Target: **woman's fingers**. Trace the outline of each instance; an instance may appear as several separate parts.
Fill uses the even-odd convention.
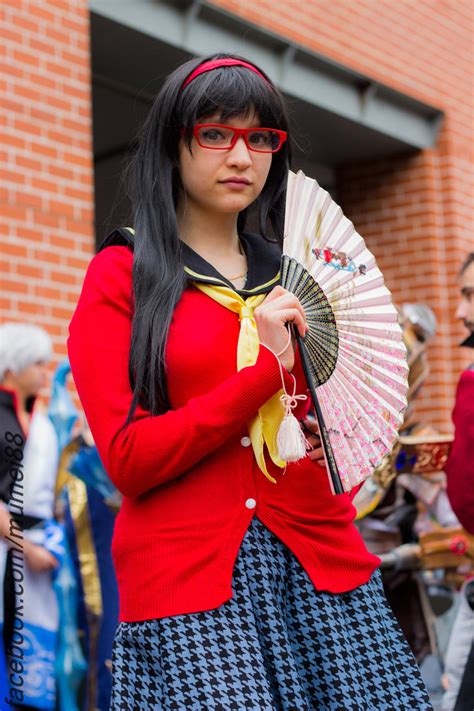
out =
[[[312,433],[317,436],[320,437],[320,432],[318,422],[316,418],[312,417],[306,417],[302,420],[306,429],[307,429]]]
[[[289,372],[293,369],[295,358],[295,347],[292,343],[289,348],[291,337],[297,331],[302,339],[304,338],[308,330],[304,309],[297,297],[278,285],[268,294],[263,302],[253,310],[260,342],[278,354],[280,362]]]
[[[315,447],[320,447],[321,445],[321,438],[316,435],[306,433],[305,436],[307,440],[314,450]]]
[[[305,336],[308,329],[305,317],[301,313],[297,308],[288,308],[280,311],[281,320],[283,324],[291,320],[297,327],[300,334],[302,338]]]
[[[283,295],[285,295],[291,292],[289,292],[279,285],[275,287],[267,294],[263,303],[267,304],[273,301]]]
[[[311,460],[315,460],[318,464],[318,465],[322,467],[326,467],[326,463],[324,457],[323,449],[322,447],[318,447],[308,452],[307,455]]]
[[[307,455],[310,459],[316,461],[320,467],[326,467],[326,463],[319,433],[319,428],[317,420],[312,417],[305,417],[302,421],[306,431],[305,436],[310,445],[314,448],[308,452]]]
[[[304,322],[306,325],[306,314],[298,298],[293,294],[280,286],[277,286],[268,294],[260,306],[255,309],[255,312],[265,306],[273,311],[287,309],[297,309],[301,315]],[[288,318],[285,320],[296,320],[293,318]]]

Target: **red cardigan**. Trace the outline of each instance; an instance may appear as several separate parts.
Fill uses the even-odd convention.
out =
[[[452,507],[462,526],[470,533],[474,535],[474,369],[469,369],[462,373],[457,390],[455,406],[453,413],[453,420],[455,427],[455,437],[449,458],[445,467],[447,475],[447,492]]]
[[[353,522],[355,511],[349,494],[331,495],[326,471],[308,458],[289,464],[285,474],[267,456],[269,472],[279,481],[273,485],[256,464],[246,424],[263,404],[282,387],[277,358],[262,346],[255,364],[235,372],[239,324],[238,315],[219,304],[189,283],[175,309],[166,346],[166,369],[172,410],[154,417],[139,406],[131,427],[119,434],[133,398],[128,373],[132,312],[131,290],[133,253],[129,247],[117,245],[98,251],[89,264],[79,300],[69,327],[68,352],[74,381],[104,467],[125,498],[115,524],[112,548],[120,595],[120,621],[135,621],[213,609],[232,597],[232,570],[244,535],[254,514],[295,553],[317,588],[337,592],[350,590],[367,581],[381,560],[369,553]],[[294,370],[299,394],[307,390],[298,356]],[[300,418],[309,408],[309,400],[297,412]],[[292,379],[285,369],[286,388],[292,387]]]

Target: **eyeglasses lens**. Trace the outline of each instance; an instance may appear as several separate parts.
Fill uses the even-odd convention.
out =
[[[234,135],[234,131],[230,128],[216,127],[208,126],[206,127],[201,127],[198,132],[199,142],[201,146],[211,148],[219,148],[221,149],[230,148]],[[248,144],[250,149],[257,152],[274,152],[280,148],[281,141],[279,133],[268,130],[256,130],[248,133]]]
[[[272,131],[266,130],[264,131],[256,131],[248,134],[248,138],[249,144],[254,151],[276,151],[280,146],[280,135]]]

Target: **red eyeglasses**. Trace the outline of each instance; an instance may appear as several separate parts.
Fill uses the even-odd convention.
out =
[[[255,152],[268,153],[274,153],[280,150],[287,137],[287,132],[282,130],[266,128],[238,128],[223,124],[206,124],[195,124],[193,127],[193,134],[200,146],[206,148],[214,150],[227,150],[232,149],[240,136],[243,136],[245,142],[248,149]],[[182,128],[180,133],[184,134],[186,129]]]

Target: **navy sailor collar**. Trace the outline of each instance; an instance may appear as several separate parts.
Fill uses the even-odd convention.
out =
[[[217,269],[182,240],[181,243],[184,267],[190,282],[194,281],[204,283],[225,286],[235,291],[244,298],[249,296],[270,292],[280,281],[280,267],[282,250],[278,243],[269,241],[254,233],[244,232],[239,235],[247,258],[248,272],[245,289],[236,289],[232,283],[216,270]],[[98,252],[110,245],[118,245],[129,246],[133,251],[133,239],[134,231],[128,227],[123,228],[115,228],[103,241],[99,247]]]
[[[217,285],[226,286],[235,291],[243,297],[265,293],[271,290],[280,280],[281,247],[275,242],[270,242],[257,235],[250,233],[241,233],[240,239],[247,258],[248,271],[245,289],[236,289],[234,285],[220,273],[206,260],[188,245],[182,241],[185,268],[190,280]]]

